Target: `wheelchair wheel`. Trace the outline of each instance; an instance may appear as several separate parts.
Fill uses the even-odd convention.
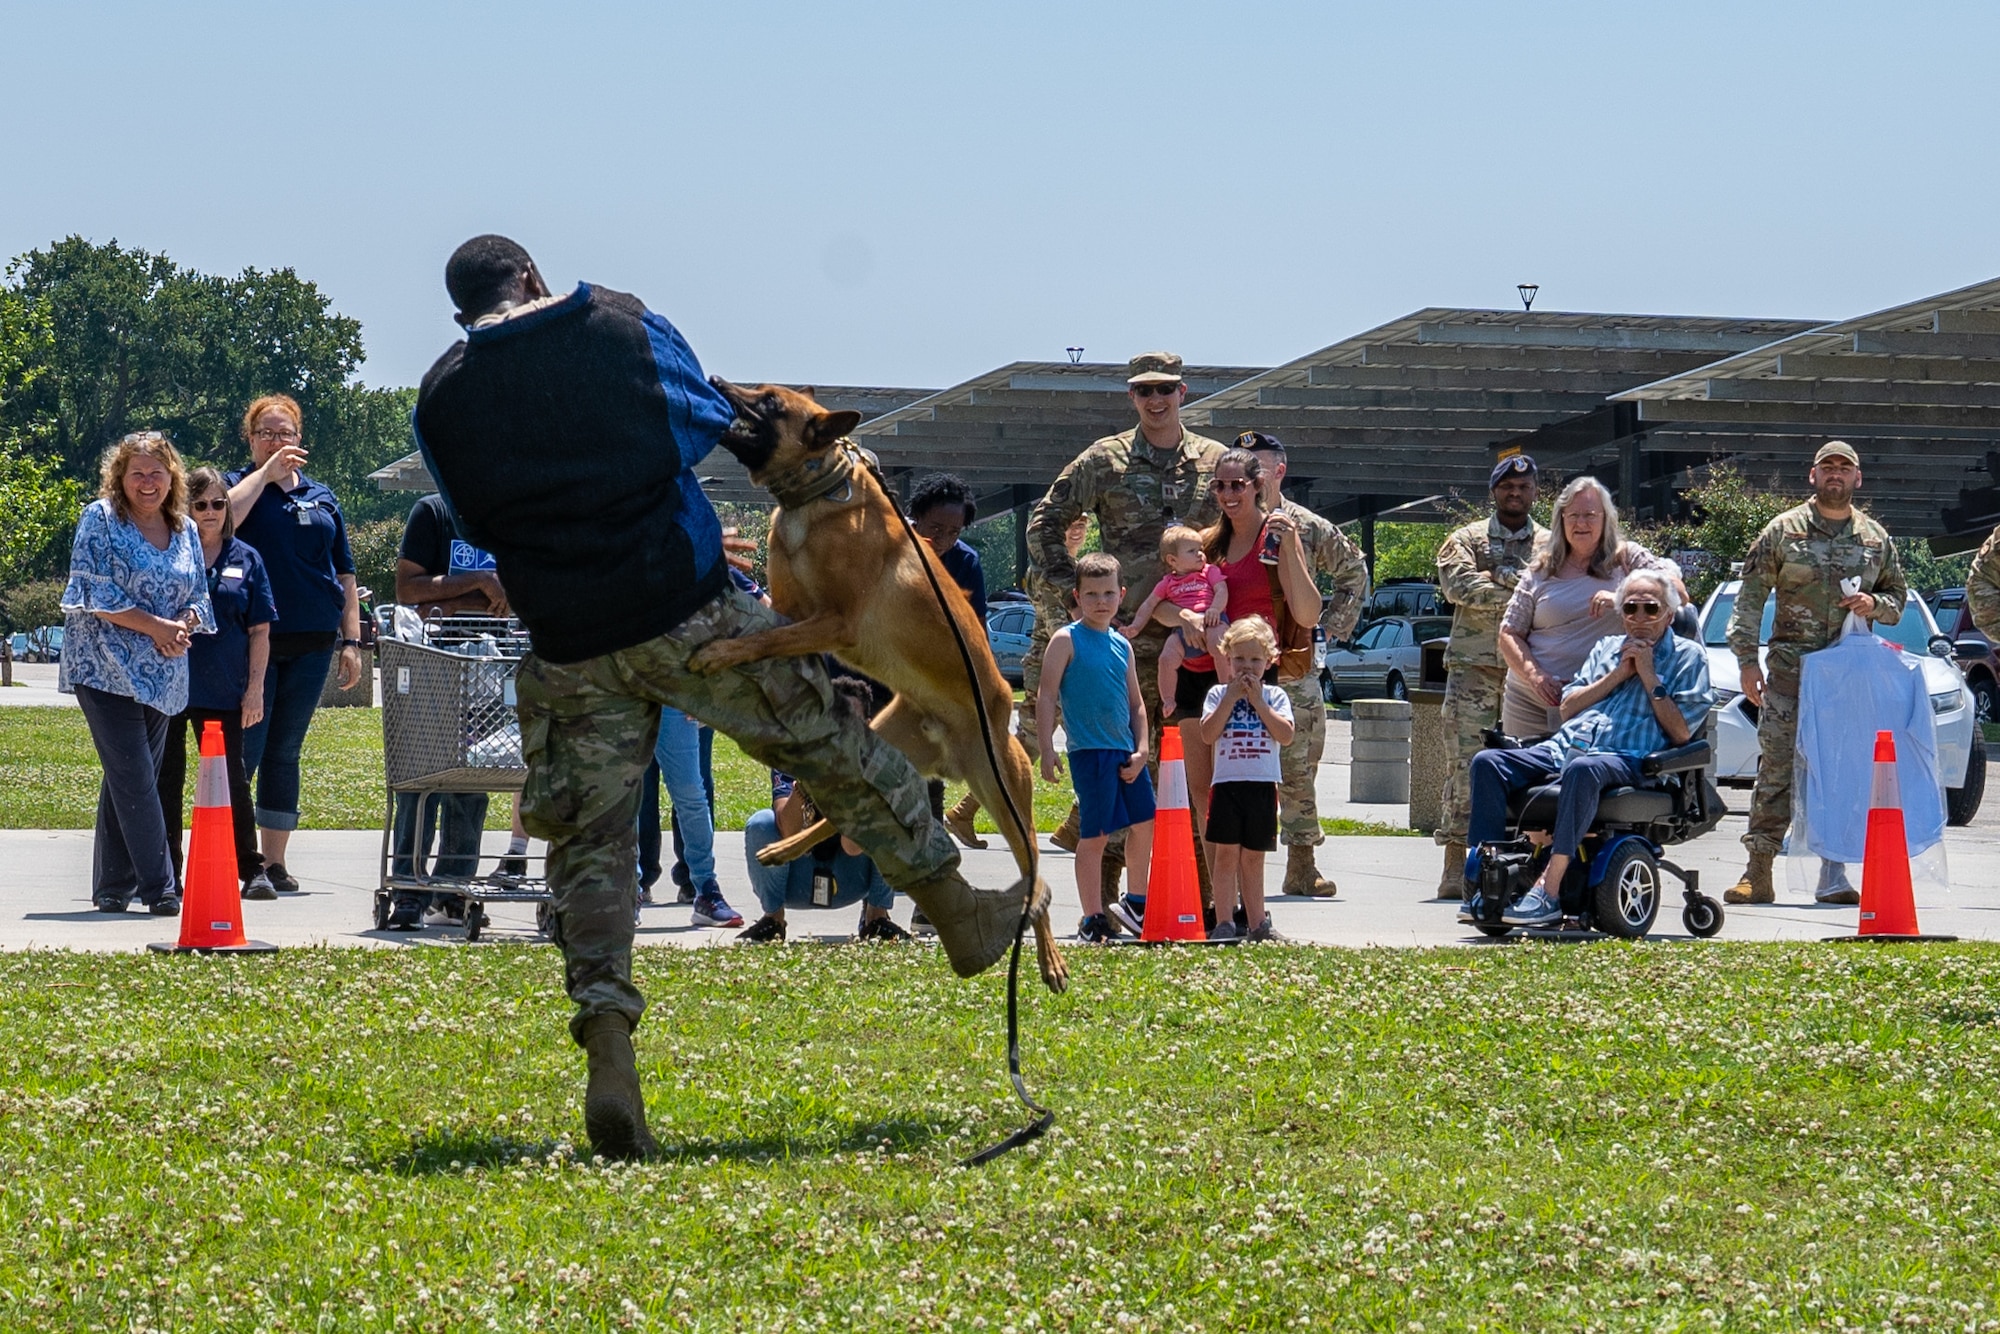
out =
[[[1683,910],[1683,924],[1690,933],[1698,938],[1706,939],[1715,936],[1721,929],[1725,915],[1721,904],[1711,896],[1697,894],[1689,900]]]
[[[1595,891],[1594,914],[1597,929],[1622,938],[1641,938],[1651,928],[1661,903],[1661,873],[1653,856],[1638,841],[1628,841],[1615,850]]]
[[[381,930],[386,929],[391,911],[391,904],[390,895],[383,891],[379,891],[374,895],[373,908],[374,929]]]
[[[484,905],[477,901],[469,901],[466,906],[465,919],[466,941],[470,943],[478,941],[487,921]]]
[[[1499,938],[1510,933],[1514,928],[1503,923],[1474,922],[1474,927],[1488,937]]]

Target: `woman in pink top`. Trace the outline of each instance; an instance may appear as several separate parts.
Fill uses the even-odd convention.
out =
[[[1221,568],[1229,590],[1227,604],[1231,622],[1253,613],[1275,624],[1269,572],[1273,567],[1259,559],[1268,540],[1276,539],[1276,572],[1290,607],[1305,610],[1299,620],[1318,620],[1320,596],[1294,520],[1281,510],[1265,513],[1259,494],[1264,462],[1257,453],[1232,447],[1220,456],[1211,481],[1221,513],[1217,525],[1203,534],[1205,558]],[[1205,827],[1212,768],[1209,747],[1201,740],[1199,710],[1177,717],[1182,736],[1191,804],[1199,827]],[[1154,613],[1154,620],[1202,634],[1204,617],[1162,603]],[[1212,670],[1206,685],[1216,685]]]
[[[1600,637],[1624,632],[1618,617],[1609,614],[1617,584],[1634,569],[1656,570],[1671,576],[1685,601],[1678,566],[1623,538],[1616,509],[1608,490],[1596,479],[1585,475],[1569,482],[1556,499],[1548,538],[1514,592],[1499,627],[1498,646],[1508,669],[1502,703],[1502,731],[1520,738],[1548,736],[1559,728],[1562,689],[1574,676]]]

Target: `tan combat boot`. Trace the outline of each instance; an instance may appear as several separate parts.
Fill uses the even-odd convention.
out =
[[[962,977],[975,976],[1005,956],[1012,943],[1029,897],[1029,882],[1022,879],[1004,891],[981,890],[968,884],[955,868],[922,882],[901,887],[931,924],[945,950],[953,971]],[[1049,894],[1046,884],[1036,881],[1032,911],[1046,911]]]
[[[969,792],[945,814],[943,821],[948,831],[963,845],[969,848],[984,850],[989,844],[975,832],[974,817],[980,807],[978,800]]]
[[[1438,899],[1459,900],[1464,897],[1464,874],[1468,851],[1467,846],[1462,843],[1450,842],[1445,845],[1445,862],[1437,892]]]
[[[1059,828],[1050,835],[1050,842],[1063,851],[1073,853],[1081,840],[1080,827],[1080,814],[1078,806],[1073,803]]]
[[[588,1065],[588,1080],[584,1111],[587,1132],[594,1151],[605,1158],[628,1160],[649,1157],[658,1149],[647,1127],[629,1021],[623,1014],[606,1013],[590,1016],[581,1027]]]
[[[1317,869],[1313,847],[1309,845],[1290,845],[1287,850],[1287,866],[1283,882],[1279,892],[1283,894],[1318,898],[1335,896],[1338,892],[1335,883],[1321,876]]]
[[[1772,879],[1773,853],[1753,850],[1750,854],[1748,866],[1739,882],[1724,892],[1724,902],[1731,905],[1752,904],[1770,904],[1776,900]]]

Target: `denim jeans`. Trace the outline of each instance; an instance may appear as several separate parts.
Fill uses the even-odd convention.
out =
[[[779,839],[775,812],[768,808],[755,813],[745,825],[744,844],[750,880],[763,914],[782,912],[789,902],[803,907],[811,903],[811,885],[816,859],[811,853],[779,866],[767,867],[756,860],[758,851]],[[864,856],[851,856],[841,852],[832,859],[837,891],[831,906],[845,906],[858,900],[869,906],[887,909],[893,904],[893,892],[872,861]]]
[[[96,819],[93,855],[93,901],[128,901],[135,896],[149,905],[174,892],[176,881],[157,784],[168,731],[168,716],[130,697],[77,684],[74,688],[103,769]]]
[[[1552,852],[1573,857],[1595,817],[1601,795],[1605,788],[1640,784],[1643,780],[1636,759],[1614,754],[1578,755],[1565,763],[1540,746],[1508,750],[1483,750],[1474,757],[1470,770],[1472,799],[1467,846],[1505,839],[1508,794],[1559,779],[1561,783]]]
[[[271,659],[265,677],[265,719],[243,733],[244,768],[256,787],[255,815],[259,827],[285,831],[295,830],[299,823],[300,772],[299,762],[303,741],[325,686],[334,652],[331,648],[294,657]]]
[[[699,735],[700,767],[702,784],[711,817],[711,831],[715,806],[715,787],[713,773],[713,755],[714,729],[706,724],[697,724]],[[674,884],[691,889],[694,885],[690,877],[680,814],[677,809],[672,812],[671,824],[672,842],[675,860],[671,875]]]
[[[659,731],[654,750],[654,765],[672,801],[678,844],[682,845],[692,885],[699,894],[715,879],[712,810],[708,790],[704,787],[699,724],[678,710],[663,706]],[[648,887],[660,877],[659,824],[657,813],[657,787],[649,771],[643,785],[655,798],[653,818],[646,820],[644,801],[641,805],[640,883]]]
[[[402,879],[426,875],[424,865],[436,834],[438,854],[428,873],[442,877],[470,878],[477,873],[480,842],[490,797],[483,793],[423,793],[421,829],[418,820],[419,793],[397,792],[393,833],[392,874]]]

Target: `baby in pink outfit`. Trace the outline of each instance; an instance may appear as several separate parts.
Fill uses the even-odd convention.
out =
[[[1128,639],[1134,639],[1150,624],[1155,610],[1163,601],[1175,607],[1203,615],[1205,632],[1199,636],[1184,626],[1165,644],[1158,663],[1158,684],[1164,717],[1175,713],[1178,674],[1183,667],[1194,673],[1213,673],[1216,667],[1207,647],[1207,636],[1227,622],[1228,587],[1221,567],[1206,561],[1199,532],[1183,525],[1171,525],[1162,535],[1160,550],[1168,574],[1158,582],[1136,612],[1131,624],[1120,629]]]

